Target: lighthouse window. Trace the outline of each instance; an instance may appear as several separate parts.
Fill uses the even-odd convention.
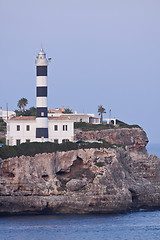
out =
[[[63,125],[63,131],[67,131],[67,125]]]
[[[20,131],[20,125],[17,125],[17,131]]]
[[[30,125],[27,125],[26,127],[26,131],[30,131]]]
[[[54,131],[58,131],[58,125],[54,125]]]

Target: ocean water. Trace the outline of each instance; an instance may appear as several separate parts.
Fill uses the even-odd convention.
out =
[[[160,158],[160,144],[158,143],[149,143],[147,146],[147,150],[150,156],[150,154],[155,154],[156,156]]]
[[[143,211],[138,212],[121,214],[109,215],[50,215],[28,216],[2,217],[0,219],[0,239],[3,240],[46,240],[91,240],[104,240],[108,239],[117,240],[160,240],[160,211],[147,212]]]
[[[76,215],[72,214],[42,215],[20,216],[0,217],[0,240],[68,240],[127,240],[160,240],[160,211],[145,211],[142,209],[141,211],[119,214],[108,214]],[[147,148],[150,155],[153,153],[160,157],[160,144],[149,144]]]

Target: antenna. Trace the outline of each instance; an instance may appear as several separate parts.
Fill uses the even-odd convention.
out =
[[[8,120],[8,103],[6,103],[7,115],[7,122]]]
[[[41,49],[43,49],[42,40],[41,42]]]

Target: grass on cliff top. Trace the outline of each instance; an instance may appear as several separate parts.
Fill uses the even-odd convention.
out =
[[[24,143],[18,146],[9,146],[5,145],[1,147],[0,148],[0,158],[2,159],[6,159],[12,157],[18,157],[23,155],[26,156],[34,156],[35,154],[42,153],[50,153],[58,151],[65,151],[81,149],[100,148],[115,148],[115,146],[121,147],[120,146],[115,144],[113,145],[109,143],[104,141],[103,143],[93,142],[94,143],[84,142],[79,142],[75,143],[71,142],[61,143],[63,144],[57,144],[49,142],[41,143],[36,142],[28,143]]]
[[[123,122],[119,120],[117,120],[117,125],[115,126],[112,124],[94,124],[82,122],[75,122],[74,124],[74,128],[77,129],[81,129],[83,131],[94,131],[99,130],[112,129],[127,128],[140,128],[140,126],[138,125],[130,125]]]
[[[103,124],[105,125],[101,124],[94,124],[83,122],[75,122],[74,124],[74,128],[77,129],[81,129],[83,131],[94,131],[98,130],[111,129],[115,128],[115,126],[111,124]]]
[[[117,120],[117,128],[142,128],[138,125],[130,125],[123,122],[119,120]]]

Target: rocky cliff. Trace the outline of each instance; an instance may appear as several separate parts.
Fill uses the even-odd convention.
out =
[[[96,140],[103,139],[106,141],[111,143],[112,144],[120,144],[124,145],[133,150],[145,150],[145,146],[147,145],[148,141],[148,139],[146,133],[140,128],[130,128],[132,129],[126,128],[120,128],[118,129],[108,129],[104,130],[88,131],[82,131],[79,129],[75,129],[75,141],[92,141]]]
[[[102,212],[104,213],[125,211],[130,209],[149,208],[160,207],[160,159],[153,155],[149,157],[145,147],[148,141],[147,137],[144,131],[140,129],[119,129],[115,130],[107,130],[107,133],[93,133],[98,138],[103,138],[113,143],[121,143],[127,147],[119,147],[96,149],[82,149],[64,152],[38,154],[33,157],[25,156],[10,158],[4,160],[0,160],[0,213],[4,214],[8,213],[12,214],[39,213],[67,213],[71,212],[76,213]],[[92,132],[85,137],[91,139]],[[84,135],[80,132],[76,134]]]

